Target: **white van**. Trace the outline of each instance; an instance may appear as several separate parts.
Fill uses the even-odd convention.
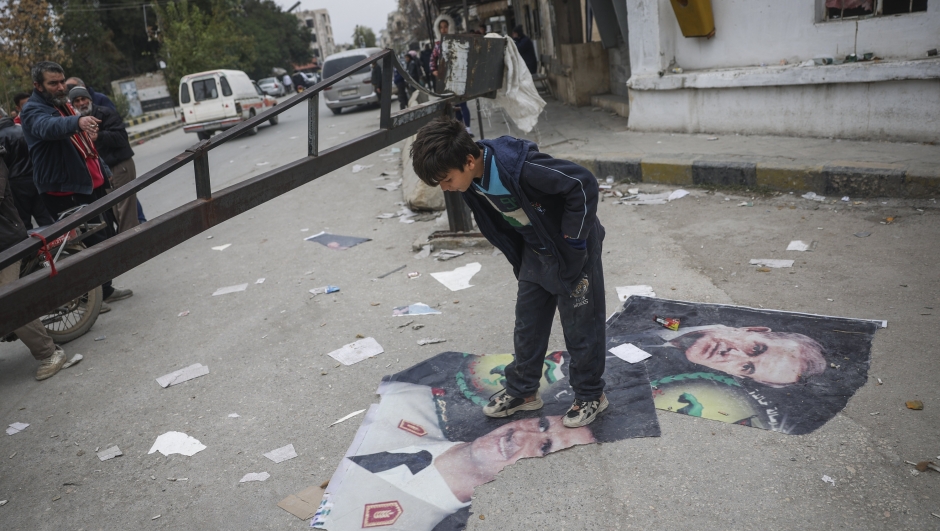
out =
[[[344,107],[378,103],[379,99],[371,83],[371,68],[367,65],[337,83],[331,87],[324,90],[326,105],[335,114],[340,114]],[[381,52],[383,48],[363,48],[341,52],[326,57],[321,70],[322,79],[326,79],[376,53]]]
[[[179,99],[181,106],[185,133],[196,133],[200,140],[208,139],[215,131],[221,131],[233,127],[264,110],[264,99],[245,72],[236,70],[214,70],[185,76],[180,80]],[[275,116],[269,120],[271,125],[276,125],[279,119]],[[246,134],[253,135],[257,133],[257,126]]]

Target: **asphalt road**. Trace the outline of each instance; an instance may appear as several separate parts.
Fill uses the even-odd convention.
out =
[[[210,230],[114,280],[136,294],[99,318],[91,332],[64,347],[85,356],[83,363],[41,383],[32,380],[36,365],[22,344],[0,344],[0,413],[4,425],[22,421],[31,425],[15,436],[0,435],[0,525],[10,530],[241,529],[304,529],[308,525],[275,506],[282,498],[328,479],[351,442],[361,417],[327,428],[332,421],[375,402],[379,378],[446,350],[488,353],[511,351],[514,278],[504,258],[481,250],[444,263],[414,259],[411,242],[432,230],[433,222],[402,223],[375,217],[399,209],[400,193],[376,189],[384,171],[401,173],[399,159],[378,153],[356,163],[373,166],[357,173],[346,167]],[[791,196],[766,197],[692,190],[692,195],[662,206],[600,205],[599,215],[607,230],[604,259],[608,314],[617,306],[615,286],[646,283],[667,298],[886,320],[890,326],[876,333],[869,381],[831,422],[810,435],[792,436],[658,411],[663,436],[580,447],[515,464],[475,492],[469,530],[593,529],[936,529],[940,523],[940,473],[913,475],[903,461],[940,460],[937,329],[940,301],[938,210],[933,201],[866,200],[864,205],[821,204]],[[213,189],[219,189],[305,155],[305,113],[300,107],[282,116],[279,124],[230,143],[211,153]],[[140,194],[151,219],[195,197],[192,170],[187,167]],[[324,146],[344,141],[378,127],[378,111],[371,108],[335,117],[323,108],[320,125]],[[195,137],[177,131],[135,147],[138,172],[144,172],[195,143]],[[800,254],[796,268],[760,273],[746,263],[749,258],[782,257],[790,239],[818,240],[816,252]],[[352,366],[338,366],[326,353],[355,340],[358,335],[376,337],[386,353]],[[147,453],[160,433],[182,430],[208,448],[191,457]],[[451,293],[427,274],[481,262],[471,289]],[[423,330],[399,329],[391,308],[416,302],[438,305],[443,314],[415,318]],[[333,251],[302,239],[321,231],[373,239],[346,251]],[[196,362],[209,366],[210,374],[164,390],[153,379]],[[275,465],[261,454],[292,443],[300,456]],[[100,463],[94,451],[117,444],[125,455]],[[237,483],[245,473],[267,471],[272,477],[263,483]],[[247,291],[212,297],[215,289],[248,282]],[[314,297],[307,290],[329,284],[342,287],[339,293]],[[446,337],[445,344],[417,346],[422,337]],[[923,400],[924,411],[906,410],[905,400]],[[557,325],[549,348],[565,348]],[[640,186],[645,191],[663,191],[667,186]],[[405,270],[373,280],[404,264]],[[222,253],[210,247],[231,243]]]

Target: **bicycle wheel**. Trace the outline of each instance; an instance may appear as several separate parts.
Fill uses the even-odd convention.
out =
[[[64,344],[85,334],[93,325],[98,317],[103,300],[103,289],[99,286],[69,301],[39,318],[56,344]],[[80,252],[79,248],[67,248],[63,250],[63,257]],[[45,269],[38,262],[34,269]]]

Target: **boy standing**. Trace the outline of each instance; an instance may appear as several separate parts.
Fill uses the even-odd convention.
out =
[[[460,121],[442,118],[420,129],[410,152],[416,173],[428,186],[440,186],[445,191],[461,191],[483,235],[507,257],[518,280],[513,362],[505,368],[506,388],[482,408],[488,417],[507,417],[520,410],[537,410],[543,406],[538,389],[556,306],[560,314],[567,348],[571,357],[569,379],[576,396],[562,423],[571,428],[587,425],[608,406],[602,377],[605,366],[605,299],[601,255],[604,230],[596,216],[598,189],[596,178],[584,167],[540,153],[533,142],[507,136],[475,143]]]

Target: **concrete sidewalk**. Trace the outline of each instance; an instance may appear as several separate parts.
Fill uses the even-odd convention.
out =
[[[524,134],[505,120],[499,110],[484,119],[485,137],[507,134],[528,138],[539,143],[541,150],[554,156],[575,161],[591,169],[600,178],[612,176],[619,182],[642,182],[684,185],[761,188],[781,192],[814,192],[824,196],[928,198],[940,195],[940,147],[927,144],[854,141],[840,139],[664,133],[642,133],[627,130],[627,120],[613,113],[590,107],[573,108],[551,100],[545,109],[536,128],[530,134]]]
[[[146,120],[142,120],[143,117],[128,121],[134,125],[126,126],[129,139],[132,144],[138,144],[155,137],[182,127],[183,124],[178,113],[174,113],[169,109],[158,114],[150,115],[145,115]]]

